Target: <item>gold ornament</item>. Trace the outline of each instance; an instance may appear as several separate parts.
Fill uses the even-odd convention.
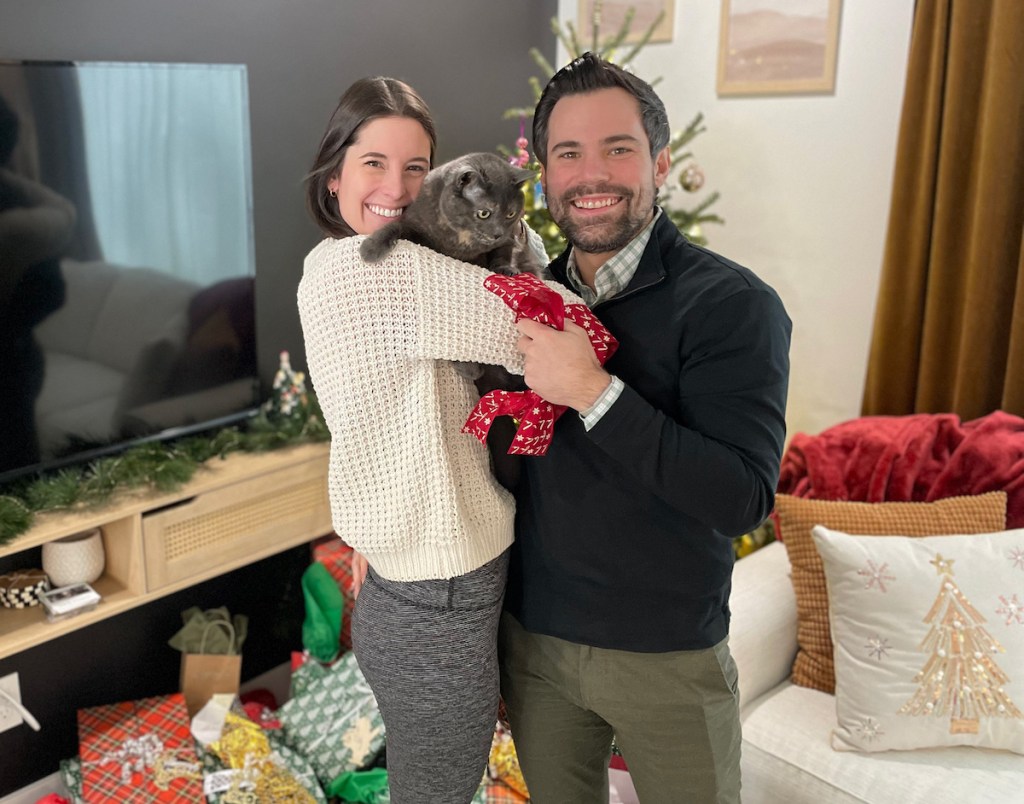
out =
[[[703,185],[705,181],[705,176],[701,168],[693,162],[682,169],[680,175],[679,182],[683,189],[689,192],[694,192],[700,189]]]

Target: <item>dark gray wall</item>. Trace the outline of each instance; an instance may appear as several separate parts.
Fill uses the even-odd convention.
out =
[[[357,77],[386,73],[406,80],[424,96],[436,117],[441,161],[469,150],[492,150],[500,143],[511,146],[518,135],[518,124],[502,119],[503,110],[532,102],[527,79],[535,70],[527,49],[536,45],[552,59],[556,47],[549,20],[557,14],[557,0],[518,0],[514,4],[475,0],[74,0],[0,0],[0,59],[112,60],[244,63],[248,66],[252,132],[255,243],[258,277],[257,294],[261,374],[266,384],[272,379],[280,349],[290,350],[296,368],[305,364],[294,298],[303,256],[320,237],[304,212],[301,182],[329,116],[343,90]]]
[[[0,59],[109,60],[242,63],[248,66],[251,109],[255,230],[261,373],[269,385],[281,348],[292,352],[294,366],[305,365],[294,297],[304,255],[321,237],[305,215],[301,182],[328,117],[342,91],[354,79],[369,74],[388,74],[408,80],[429,102],[438,123],[441,160],[469,150],[487,150],[514,143],[519,125],[502,119],[503,110],[531,102],[527,78],[535,71],[526,51],[534,45],[553,58],[555,45],[548,23],[557,12],[557,0],[518,0],[514,4],[475,0],[81,0],[0,0]],[[0,735],[0,797],[56,769],[58,760],[75,753],[75,708],[171,691],[177,678],[177,656],[163,644],[179,623],[178,612],[189,605],[225,605],[254,617],[262,637],[254,636],[245,660],[244,675],[253,676],[288,659],[287,651],[300,645],[301,601],[294,593],[308,558],[300,549],[229,575],[0,662],[0,675],[19,671],[26,700],[45,727],[37,736],[24,726]]]

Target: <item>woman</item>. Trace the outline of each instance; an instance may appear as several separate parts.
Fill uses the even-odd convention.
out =
[[[385,723],[391,796],[394,803],[469,802],[483,776],[497,712],[496,633],[513,533],[514,500],[491,476],[487,450],[460,429],[479,395],[448,361],[496,364],[522,374],[512,314],[499,298],[483,288],[486,271],[403,241],[382,263],[365,264],[357,251],[362,238],[397,217],[416,196],[433,159],[436,139],[430,113],[421,98],[406,84],[391,78],[360,79],[344,94],[330,120],[308,181],[307,202],[316,222],[327,236],[306,258],[298,298],[310,376],[332,436],[329,487],[334,527],[369,563],[353,616],[352,635],[355,655],[376,696]]]

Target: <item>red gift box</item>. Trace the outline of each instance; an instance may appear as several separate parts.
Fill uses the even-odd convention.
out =
[[[83,780],[83,798],[88,802],[177,802],[193,804],[204,800],[199,763],[190,731],[190,721],[183,694],[179,693],[78,710],[79,743]]]
[[[353,548],[344,543],[337,535],[331,535],[313,545],[313,559],[325,565],[331,575],[337,582],[344,596],[340,638],[340,646],[345,650],[351,649],[351,618],[354,605],[353,587],[354,583],[352,561]]]

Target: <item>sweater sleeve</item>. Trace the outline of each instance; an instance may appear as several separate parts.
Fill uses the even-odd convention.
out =
[[[658,496],[681,511],[728,536],[739,536],[759,525],[772,509],[785,433],[785,411],[788,383],[791,323],[778,297],[766,290],[749,289],[729,297],[707,314],[693,342],[683,345],[687,352],[678,385],[681,413],[679,422],[657,409],[626,384],[621,395],[589,433],[590,437]]]
[[[516,347],[518,337],[513,312],[498,297],[483,286],[488,272],[480,267],[449,258],[424,247],[401,240],[386,258],[372,265],[363,262],[357,251],[363,237],[324,241],[307,256],[299,292],[299,307],[307,337],[327,326],[321,337],[333,341],[342,329],[358,338],[359,317],[371,309],[378,323],[392,332],[392,347],[406,350],[409,358],[472,362],[502,366],[515,374],[523,374],[523,357]],[[568,301],[578,301],[577,297],[553,281],[547,283]]]
[[[516,347],[519,334],[514,325],[514,313],[499,297],[484,287],[484,280],[490,275],[485,269],[440,255],[426,248],[400,241],[396,254],[414,257],[416,266],[413,279],[416,290],[416,303],[418,323],[415,348],[419,357],[474,362],[502,366],[516,374],[523,374],[523,357]],[[548,281],[547,285],[558,292],[566,303],[580,302],[579,298],[556,282]]]

